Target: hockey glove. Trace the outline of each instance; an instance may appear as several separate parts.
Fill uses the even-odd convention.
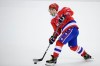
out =
[[[61,18],[60,16],[59,23],[61,23],[65,20],[66,16],[64,15],[63,14]]]
[[[57,37],[51,36],[49,40],[49,44],[53,44],[55,42],[56,38]]]

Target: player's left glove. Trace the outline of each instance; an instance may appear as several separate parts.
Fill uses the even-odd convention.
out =
[[[51,36],[49,40],[49,44],[53,44],[55,41],[57,37],[53,36]]]
[[[61,23],[65,20],[66,16],[67,15],[61,15],[63,16],[59,18],[61,19],[57,20]]]

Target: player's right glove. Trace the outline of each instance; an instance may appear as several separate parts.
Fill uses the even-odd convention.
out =
[[[53,44],[55,41],[57,37],[51,36],[49,40],[49,44]]]

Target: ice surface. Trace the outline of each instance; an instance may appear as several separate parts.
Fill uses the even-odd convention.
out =
[[[11,0],[0,0],[0,66],[45,66],[45,61],[49,59],[50,59],[50,55],[52,54],[53,50],[53,49],[55,45],[50,46],[50,48],[46,56],[43,61],[38,63],[39,64],[34,65],[33,60],[34,58],[39,59],[41,58],[46,49],[49,44],[48,42],[48,38],[52,35],[53,30],[50,24],[51,16],[49,15],[48,8],[49,4],[55,2],[59,4],[61,6],[59,7],[67,6],[71,8],[74,12],[75,13],[73,16],[77,22],[77,23],[79,26],[80,33],[78,39],[78,44],[86,49],[87,52],[92,55],[94,59],[90,61],[84,61],[82,57],[76,53],[70,50],[67,45],[64,46],[60,55],[58,59],[58,62],[56,66],[100,66],[99,58],[100,52],[100,2],[92,2],[68,1],[45,1],[21,0],[23,1],[17,0],[19,1],[15,0],[13,1]]]

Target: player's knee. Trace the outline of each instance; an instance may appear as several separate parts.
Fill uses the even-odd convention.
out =
[[[71,47],[69,48],[73,51],[76,51],[78,47],[79,46],[73,46],[75,47]]]
[[[56,43],[57,46],[61,46],[61,48],[64,44],[58,40]]]

